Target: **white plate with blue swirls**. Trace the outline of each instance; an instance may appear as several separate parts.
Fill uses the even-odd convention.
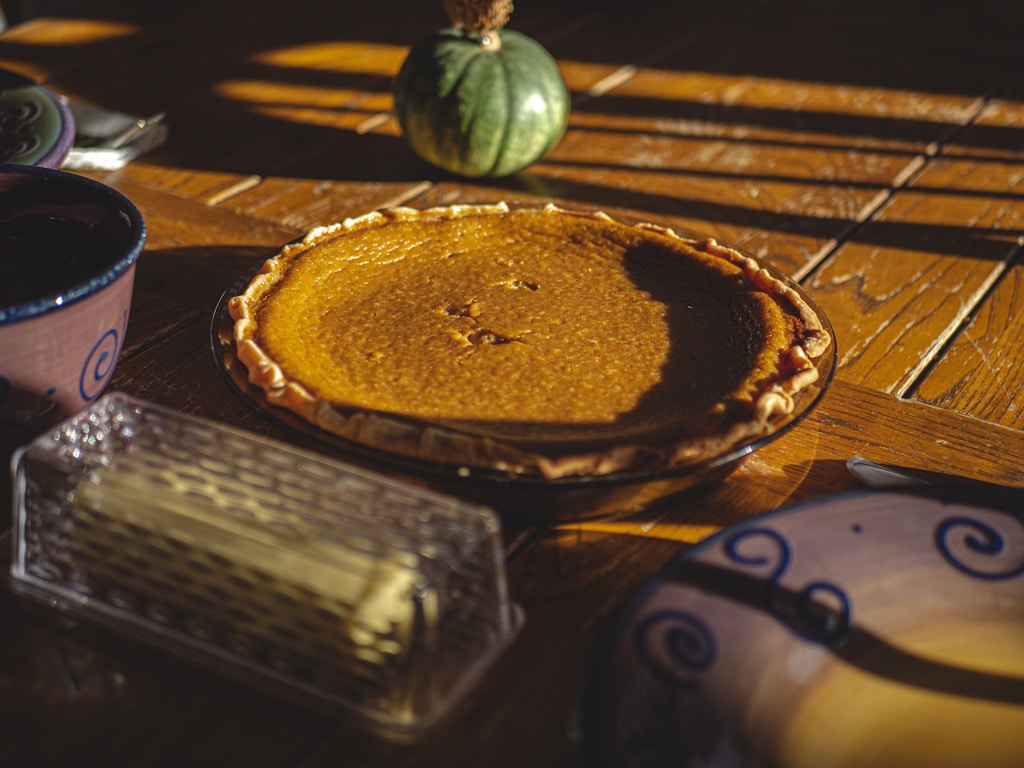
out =
[[[580,704],[582,765],[604,768],[643,768],[715,766],[822,768],[857,766],[972,766],[1019,768],[1024,760],[1024,493],[934,490],[872,491],[839,495],[769,513],[723,531],[687,551],[634,596],[602,634],[592,652]]]

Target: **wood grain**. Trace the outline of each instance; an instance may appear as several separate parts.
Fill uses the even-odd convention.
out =
[[[988,293],[1017,250],[1014,232],[1020,230],[1024,209],[1016,210],[983,196],[932,193],[911,188],[896,193],[883,210],[845,242],[812,277],[807,285],[831,319],[840,348],[840,377],[896,394],[908,391]]]
[[[1007,243],[1012,258],[982,302],[953,337],[941,357],[912,390],[913,398],[1010,427],[1024,428],[1024,337],[1020,330],[1017,309],[1022,299],[1022,246],[1024,242],[1024,103],[1001,99],[989,101],[976,120],[915,180],[914,189],[924,189],[937,195],[974,195],[987,206],[987,221],[992,222],[989,237]]]
[[[984,302],[970,318],[965,327],[953,339],[941,358],[914,389],[912,395],[915,399],[992,422],[1019,429],[1024,428],[1024,339],[1016,310],[1024,299],[1024,266],[1018,260],[1000,279]]]

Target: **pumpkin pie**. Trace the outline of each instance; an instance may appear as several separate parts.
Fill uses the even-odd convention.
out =
[[[822,320],[796,290],[751,258],[711,240],[689,239],[659,226],[619,222],[602,213],[580,213],[552,206],[517,211],[500,204],[427,209],[393,208],[316,229],[267,261],[241,294],[228,300],[237,357],[271,404],[290,410],[323,431],[403,458],[545,478],[666,469],[702,462],[770,430],[773,420],[794,410],[794,396],[819,378],[814,361],[832,342]]]

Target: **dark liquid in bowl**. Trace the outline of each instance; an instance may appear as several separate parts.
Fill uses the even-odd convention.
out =
[[[66,203],[41,199],[48,194],[59,199],[61,191],[37,182],[19,185],[0,194],[0,308],[58,296],[73,288],[87,283],[119,260],[131,245],[131,233],[127,220],[117,211],[74,195]]]

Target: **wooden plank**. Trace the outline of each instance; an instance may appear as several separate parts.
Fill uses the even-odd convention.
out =
[[[587,108],[623,117],[654,115],[660,118],[655,127],[668,134],[774,146],[783,151],[802,148],[827,152],[831,149],[859,149],[866,167],[848,163],[831,172],[826,162],[822,179],[853,178],[866,181],[892,180],[893,164],[906,163],[909,156],[925,153],[968,121],[979,109],[978,97],[938,94],[879,87],[868,88],[803,79],[765,76],[755,69],[740,78],[699,67],[689,68],[682,61],[675,69],[665,60],[639,70],[631,80],[609,94],[609,101],[595,103]]]
[[[305,230],[363,214],[378,209],[407,203],[428,189],[431,183],[315,181],[274,177],[250,189],[225,199],[224,206],[247,215],[273,220],[284,226]]]
[[[971,188],[977,188],[977,175],[985,175],[983,160],[1004,160],[1014,162],[1024,161],[1024,94],[1015,98],[994,98],[987,101],[977,116],[966,129],[958,134],[955,139],[943,152],[943,158],[951,160],[976,160],[977,169],[971,174]],[[1003,176],[997,172],[989,180],[994,184],[989,191],[1007,191],[1003,179],[1009,179],[1014,187],[1020,179],[1014,174]],[[961,189],[964,183],[963,178],[954,184]],[[961,164],[958,169],[963,170],[965,165]],[[979,188],[989,188],[988,184]]]
[[[1024,265],[1018,261],[1000,280],[939,360],[912,392],[913,399],[1007,426],[1024,429],[1024,336],[1021,331],[1018,308],[1024,301]]]
[[[144,156],[133,161],[121,171],[120,178],[126,179],[179,196],[194,199],[209,205],[216,205],[263,182],[263,177],[255,174],[245,175],[244,174],[180,168],[161,164],[158,157]]]
[[[25,605],[6,593],[0,595],[0,658],[5,662],[0,678],[0,764],[7,766],[113,766],[220,765],[230,751],[230,762],[265,767],[282,765],[323,730],[325,719],[276,700],[253,694],[237,685],[93,627],[63,620],[34,606]]]
[[[1016,234],[1024,224],[1024,208],[997,199],[952,191],[938,195],[925,187],[899,191],[879,214],[855,233],[805,284],[831,319],[840,349],[839,377],[892,393],[905,393],[925,371],[999,278],[1016,249]]]
[[[772,261],[799,278],[881,204],[889,190],[904,183],[934,149],[935,143],[969,120],[979,107],[974,97],[933,95],[878,88],[856,90],[849,86],[749,75],[739,79],[714,72],[713,64],[684,46],[677,55],[658,60],[658,66],[642,67],[610,91],[575,106],[570,130],[560,146],[544,161],[530,169],[533,187],[543,187],[549,196],[590,201],[599,207],[615,205],[678,216],[689,229],[706,232]],[[682,56],[693,56],[692,70]]]
[[[1015,259],[940,357],[911,392],[915,399],[1008,426],[1024,428],[1024,350],[1016,310],[1024,295],[1024,266],[1019,249]],[[987,201],[993,213],[991,218],[999,221],[1002,229],[999,233],[1009,244],[1024,245],[1024,201],[1024,102],[999,98],[987,103],[976,121],[915,181],[915,188],[925,188],[937,194],[974,194]]]
[[[0,39],[0,66],[22,73],[36,81],[47,83],[58,89],[62,77],[96,68],[100,69],[127,56],[137,55],[146,48],[167,45],[193,32],[198,18],[218,29],[239,16],[239,0],[223,1],[212,5],[201,0],[182,0],[173,4],[133,2],[129,0],[113,0],[61,17],[34,18],[6,29]],[[252,13],[268,0],[256,0],[245,5]]]
[[[116,173],[92,173],[91,176],[119,190],[135,203],[147,223],[147,240],[145,250],[138,263],[136,278],[136,291],[156,294],[173,305],[210,312],[224,290],[273,250],[302,233],[298,230],[171,195],[139,184]]]
[[[716,6],[717,20],[710,14],[698,28],[703,32],[673,59],[665,60],[676,68],[728,74],[739,80],[748,75],[860,87],[861,92],[874,87],[938,94],[984,95],[995,88],[1006,88],[1021,82],[1020,68],[1014,65],[1017,35],[1012,31],[1023,19],[1019,8],[1012,10],[997,0],[979,0],[966,14],[961,6],[916,0],[901,0],[897,3],[874,0],[856,3],[799,1],[782,7],[774,4],[742,3],[738,6]]]
[[[427,27],[425,4],[408,2],[390,10],[396,15],[386,25],[374,14],[353,14],[332,4],[300,3],[288,15],[261,4],[230,15],[223,9],[207,14],[205,8],[176,18],[173,32],[158,34],[143,24],[116,30],[129,41],[102,58],[90,55],[89,43],[76,44],[58,39],[60,50],[79,57],[79,65],[48,79],[54,88],[74,99],[141,115],[165,111],[172,132],[167,146],[157,155],[164,164],[186,168],[218,166],[221,170],[242,174],[267,173],[289,155],[289,147],[301,156],[309,142],[325,141],[334,125],[357,124],[379,109],[368,97],[375,90],[388,91],[390,78],[404,56],[405,46]],[[37,29],[19,30],[6,49],[0,44],[0,59],[24,70],[56,44],[45,36],[60,35],[61,24]],[[192,36],[189,49],[202,55],[184,55],[174,41],[186,32]],[[68,34],[90,32],[87,25],[68,23]],[[248,148],[255,167],[247,167],[239,158]],[[322,29],[339,30],[324,43]],[[122,62],[130,54],[131,66]],[[356,105],[365,103],[361,114]]]

